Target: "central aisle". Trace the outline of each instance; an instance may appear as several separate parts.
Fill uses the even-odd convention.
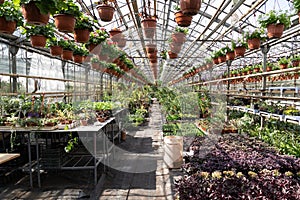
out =
[[[120,144],[116,150],[116,155],[114,159],[110,161],[110,166],[108,176],[107,174],[102,188],[97,193],[99,200],[124,199],[140,200],[145,199],[157,200],[164,199],[173,199],[173,196],[171,186],[171,181],[168,168],[163,161],[162,130],[161,132],[162,123],[161,112],[159,104],[155,101],[151,108],[149,125],[145,126],[141,126],[137,131],[129,130],[126,141]]]

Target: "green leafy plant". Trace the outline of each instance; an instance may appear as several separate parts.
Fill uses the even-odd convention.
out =
[[[47,41],[46,47],[57,46],[63,46],[64,40],[60,38],[59,40],[57,37],[50,37],[52,38],[48,38]]]
[[[299,12],[300,8],[300,0],[293,0],[292,2],[295,9]]]
[[[19,6],[25,4],[29,4],[30,2],[34,2],[35,4],[39,9],[41,13],[46,14],[48,13],[53,14],[57,11],[57,8],[61,7],[64,3],[64,1],[60,0],[46,0],[48,1],[42,0],[13,0],[13,3],[17,6]]]
[[[75,47],[75,43],[73,41],[69,40],[62,40],[61,43],[61,47],[65,50],[69,50],[74,51]]]
[[[20,27],[22,28],[22,34],[24,34],[28,37],[32,36],[33,35],[43,35],[47,37],[47,38],[51,38],[54,37],[54,29],[53,24],[51,24],[49,23],[48,25],[42,26],[28,25],[24,27]]]
[[[300,55],[294,55],[289,59],[292,61],[300,61]]]
[[[99,29],[95,31],[90,33],[90,37],[88,43],[86,44],[100,44],[108,38],[109,38],[109,34],[107,33],[105,29]]]
[[[0,17],[6,17],[4,18],[8,21],[15,21],[17,22],[17,26],[21,26],[22,24],[22,14],[19,6],[15,6],[12,2],[8,1],[6,1],[2,4],[0,4]]]
[[[66,0],[64,1],[60,1],[62,2],[58,8],[57,6],[56,14],[67,14],[72,15],[77,18],[78,17],[82,14],[81,13],[79,7],[72,1],[74,0]]]
[[[287,13],[287,12],[271,10],[270,12],[259,16],[258,21],[262,28],[266,28],[268,25],[273,24],[282,24],[286,27],[284,28],[289,28],[291,23],[290,21],[290,17]]]
[[[80,45],[75,45],[73,51],[73,55],[77,55],[86,56],[90,53],[89,52],[83,45],[78,46]]]
[[[189,30],[187,29],[189,28],[184,28],[177,26],[174,31],[176,33],[182,33],[186,35],[187,35]]]
[[[290,60],[288,59],[289,58],[283,57],[279,59],[278,62],[279,66],[281,64],[289,64]]]
[[[259,39],[262,41],[264,41],[266,39],[266,35],[263,29],[255,29],[255,30],[251,32],[249,31],[245,33],[245,36],[246,40],[258,38]]]
[[[96,20],[94,20],[90,17],[83,14],[82,14],[76,19],[75,28],[76,29],[88,29],[89,31],[93,31],[93,27],[96,22]]]

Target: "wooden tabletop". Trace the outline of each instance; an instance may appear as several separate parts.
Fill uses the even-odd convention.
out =
[[[20,154],[16,153],[18,154],[14,153],[0,153],[0,164],[2,164],[9,161],[14,159],[20,156]]]

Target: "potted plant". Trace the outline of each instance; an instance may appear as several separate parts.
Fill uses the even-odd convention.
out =
[[[119,40],[117,42],[117,46],[120,48],[124,48],[126,45],[127,40],[126,39],[124,35],[122,33],[121,36]]]
[[[82,45],[78,46],[80,45],[76,45],[74,46],[73,55],[73,61],[77,63],[82,63],[84,58],[85,55],[86,57],[89,53],[89,51]]]
[[[99,54],[101,50],[101,46],[100,44],[106,40],[109,36],[105,29],[99,29],[95,31],[90,33],[90,37],[88,43],[87,41],[88,48],[89,46],[89,51],[95,54]]]
[[[61,32],[70,33],[74,32],[75,24],[77,16],[78,18],[81,14],[81,13],[78,6],[71,0],[64,0],[66,1],[62,1],[62,5],[59,7],[58,8],[55,15],[54,14],[55,24],[56,28]]]
[[[299,13],[300,9],[300,0],[294,0],[292,1],[294,8],[295,8],[298,15],[299,17],[300,15],[300,11]],[[299,24],[300,22],[300,17],[299,19]]]
[[[47,39],[48,38],[54,37],[53,26],[52,24],[48,24],[44,26],[37,26],[33,25],[29,26],[29,25],[22,28],[22,34],[26,34],[26,36],[30,38],[31,45],[34,47],[45,47]]]
[[[169,58],[171,59],[175,59],[179,56],[177,54],[171,51],[168,51]]]
[[[90,17],[83,14],[81,14],[76,20],[75,24],[74,33],[74,37],[75,41],[81,43],[85,43],[89,41],[90,34],[93,30],[94,22],[94,20],[90,18]]]
[[[260,42],[265,40],[264,34],[264,30],[262,29],[256,29],[252,32],[246,32],[245,36],[248,46],[248,47],[250,50],[259,49],[261,44],[262,43]]]
[[[92,69],[97,70],[101,69],[100,68],[100,60],[96,57],[92,57],[91,60],[91,65]]]
[[[300,56],[298,55],[293,55],[290,59],[293,67],[298,67],[300,63]]]
[[[118,28],[114,28],[109,31],[110,37],[110,39],[114,42],[118,42],[122,37],[122,30]]]
[[[186,28],[182,28],[177,26],[172,34],[172,41],[176,43],[177,44],[183,44],[185,42],[186,36],[188,33],[188,29]]]
[[[110,22],[113,18],[113,14],[114,16],[115,9],[112,5],[108,0],[103,0],[97,3],[100,4],[95,8],[97,8],[100,19],[105,22]]]
[[[22,14],[19,9],[19,7],[14,5],[13,3],[9,1],[6,1],[2,4],[0,4],[0,32],[6,34],[12,34],[15,30],[17,26],[21,26],[22,24]]]
[[[218,51],[217,50],[213,52],[212,53],[211,58],[214,64],[219,64],[219,59],[218,61],[219,54],[218,56]]]
[[[286,69],[289,63],[289,59],[285,58],[287,57],[283,57],[279,59],[278,62],[278,63],[280,67],[280,69]]]
[[[262,28],[267,28],[268,33],[267,34],[268,38],[279,38],[282,36],[284,29],[289,28],[290,24],[291,24],[289,15],[285,12],[279,11],[279,12],[272,10],[270,12],[265,14],[266,15],[260,15],[258,19],[259,22]]]
[[[274,66],[274,64],[270,62],[267,62],[266,69],[267,72],[272,71]]]
[[[179,6],[177,5],[175,6],[174,7],[175,11],[176,9],[175,16],[175,20],[178,25],[178,26],[183,27],[187,27],[191,25],[192,17],[193,16],[189,16],[182,13],[184,12],[181,11]]]
[[[225,47],[221,48],[221,49],[217,51],[215,57],[216,55],[218,59],[218,63],[222,63],[226,61],[226,56]]]
[[[22,13],[27,23],[33,25],[45,25],[48,23],[50,15],[55,13],[58,7],[62,7],[63,1],[59,0],[46,0],[48,1],[40,0],[13,0],[13,1],[16,6],[20,6],[21,4],[22,12]]]
[[[253,67],[253,71],[256,73],[260,72],[262,67],[261,68],[261,64],[255,64]]]
[[[184,14],[190,16],[197,15],[200,9],[201,5],[201,0],[180,0],[180,7],[183,13]]]
[[[224,50],[226,54],[226,60],[234,60],[235,59],[235,55],[234,50],[227,45],[224,49]]]
[[[244,37],[243,37],[239,39],[237,43],[233,42],[232,43],[232,47],[234,50],[235,55],[236,57],[240,56],[243,57],[248,46],[247,42],[244,41]]]
[[[50,47],[50,54],[53,56],[61,56],[62,52],[63,54],[62,42],[63,44],[63,39],[57,39],[56,37],[52,37],[47,39],[47,43],[46,45],[49,49]]]
[[[73,41],[69,40],[62,40],[61,44],[63,49],[62,59],[67,60],[72,60],[73,58],[73,52],[75,48],[75,45]]]

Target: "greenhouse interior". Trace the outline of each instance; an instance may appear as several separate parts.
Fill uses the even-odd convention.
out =
[[[107,199],[154,200],[240,200],[300,200],[300,69],[300,0],[63,0],[0,0],[0,200],[80,199],[103,200]]]

